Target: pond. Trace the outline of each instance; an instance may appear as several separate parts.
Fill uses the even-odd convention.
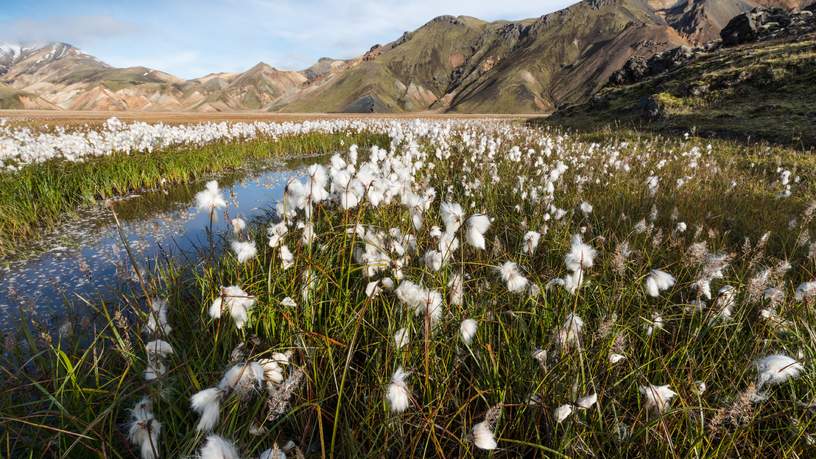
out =
[[[134,287],[136,279],[110,209],[101,203],[84,209],[12,256],[0,261],[0,331],[8,331],[23,318],[28,322],[35,320],[49,329],[57,329],[64,322],[69,311],[82,311],[87,305],[116,299],[117,295]],[[140,266],[148,267],[169,258],[188,263],[196,263],[209,249],[209,213],[196,209],[194,195],[204,187],[205,179],[188,184],[176,185],[127,196],[114,201],[114,206],[131,250]],[[269,215],[280,198],[289,178],[305,176],[307,165],[313,163],[314,159],[303,158],[260,165],[216,177],[227,198],[230,217],[240,216],[248,221]],[[213,232],[216,236],[230,231],[230,222],[221,213],[214,223]]]

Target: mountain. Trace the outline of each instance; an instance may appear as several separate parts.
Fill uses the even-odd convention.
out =
[[[694,43],[702,43],[718,39],[720,30],[734,17],[757,7],[776,6],[791,10],[805,8],[812,0],[736,0],[732,1],[710,0],[649,0],[649,4],[669,25]]]
[[[652,58],[642,69],[658,69],[644,72],[638,77],[630,71],[621,85],[613,82],[586,102],[561,109],[543,122],[574,128],[596,129],[600,126],[628,127],[665,132],[691,132],[719,136],[757,139],[816,147],[816,94],[813,90],[813,83],[816,79],[816,15],[804,12],[799,14],[748,13],[753,16],[750,22],[758,33],[749,33],[748,22],[735,20],[736,43],[709,50],[686,50],[682,53],[671,52]],[[676,60],[676,64],[664,65],[667,58]],[[627,63],[627,69],[637,68]]]
[[[525,20],[488,22],[470,17],[441,16],[387,44],[376,45],[363,55],[347,60],[324,58],[303,71],[278,70],[262,62],[242,73],[218,73],[186,81],[157,70],[141,67],[115,68],[65,43],[54,43],[43,45],[0,45],[0,83],[4,85],[0,108],[43,106],[74,110],[130,110],[340,112],[449,112],[544,113],[585,101],[598,91],[617,70],[633,56],[647,57],[681,45],[694,45],[713,39],[732,16],[764,4],[794,9],[814,0],[585,0],[566,9],[540,17]]]

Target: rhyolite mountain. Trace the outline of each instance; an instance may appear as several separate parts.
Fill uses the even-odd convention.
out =
[[[115,68],[65,43],[25,46],[0,44],[0,108],[99,110],[194,111],[383,112],[545,113],[589,99],[608,81],[610,76],[633,56],[647,57],[681,45],[693,45],[713,40],[733,16],[759,6],[777,6],[792,10],[804,7],[814,0],[585,0],[563,10],[528,20],[488,22],[469,17],[441,16],[387,44],[376,45],[361,56],[348,60],[322,59],[303,71],[278,70],[262,62],[243,73],[216,73],[187,81],[146,67]]]
[[[722,30],[722,46],[694,49],[680,48],[656,55],[646,60],[634,58],[612,77],[609,84],[587,101],[560,109],[549,117],[538,118],[535,122],[579,129],[594,130],[610,126],[616,130],[631,128],[670,133],[694,132],[700,135],[767,141],[809,147],[816,147],[816,93],[813,89],[816,76],[816,4],[806,11],[788,12],[782,10],[756,9],[733,18]]]

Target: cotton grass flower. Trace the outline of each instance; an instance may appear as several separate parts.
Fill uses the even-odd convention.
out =
[[[272,248],[276,248],[280,246],[284,240],[285,236],[289,232],[288,226],[283,221],[269,227],[267,231],[268,236],[269,240],[268,245]]]
[[[293,266],[294,266],[294,256],[286,245],[282,245],[280,248],[280,254],[279,254],[282,264],[283,270],[287,270]]]
[[[568,270],[573,272],[582,271],[592,267],[594,263],[594,259],[597,253],[595,249],[583,242],[580,235],[576,234],[572,238],[570,250],[565,257],[565,264]]]
[[[478,249],[483,250],[485,249],[485,240],[484,235],[490,227],[490,220],[486,215],[480,214],[471,216],[467,221],[466,241],[471,246]]]
[[[207,182],[204,190],[195,194],[196,206],[199,210],[213,212],[218,209],[226,207],[227,203],[221,190],[219,189],[217,181],[211,181]]]
[[[478,328],[478,324],[476,320],[468,318],[462,321],[460,325],[460,336],[462,340],[466,345],[470,345],[476,333]]]
[[[218,422],[220,413],[220,405],[224,392],[221,388],[214,387],[199,391],[191,397],[191,408],[201,416],[195,430],[202,432],[208,432],[212,430]]]
[[[576,314],[570,313],[567,317],[561,328],[559,329],[556,337],[556,341],[563,350],[567,350],[576,347],[580,346],[581,331],[582,331],[584,324],[583,320]]]
[[[482,421],[473,426],[472,432],[474,440],[474,444],[480,449],[485,450],[493,450],[497,448],[497,443],[491,425],[486,421]]]
[[[795,293],[795,298],[797,302],[807,302],[812,298],[816,297],[816,281],[811,281],[802,283],[796,288]]]
[[[498,270],[509,291],[515,293],[524,291],[528,285],[528,279],[521,274],[516,263],[509,261],[507,261],[498,268]]]
[[[250,241],[245,242],[243,241],[232,241],[231,246],[236,258],[239,263],[244,263],[256,257],[257,253],[257,250],[254,242]]]
[[[214,300],[209,310],[209,315],[214,319],[220,318],[224,310],[228,311],[234,322],[237,328],[242,329],[248,320],[248,313],[254,306],[256,299],[237,286],[229,286],[227,287],[222,287],[219,297]]]
[[[285,452],[275,444],[273,448],[263,451],[259,457],[259,459],[287,459]]]
[[[428,314],[434,324],[442,317],[442,297],[440,293],[432,290],[426,289],[410,281],[404,280],[395,291],[398,298],[403,304],[414,310],[415,315],[421,315]]]
[[[567,419],[573,412],[573,406],[569,404],[565,404],[556,408],[554,415],[557,423],[560,423]]]
[[[382,291],[379,285],[380,280],[370,282],[366,285],[365,294],[366,292],[366,297],[370,298],[374,298],[378,296]]]
[[[410,343],[410,333],[407,328],[401,328],[395,332],[394,337],[395,346],[397,350],[402,348]]]
[[[286,297],[279,303],[283,306],[289,308],[295,308],[297,307],[297,303],[290,297]]]
[[[591,408],[597,401],[597,394],[594,393],[580,398],[573,404],[564,404],[556,408],[554,413],[557,423],[561,423],[577,410],[575,409],[584,410]]]
[[[140,453],[142,459],[155,459],[159,457],[159,445],[158,440],[161,430],[162,425],[156,419],[152,411],[152,403],[149,398],[143,397],[134,407],[131,411],[131,420],[129,425],[128,434],[129,441],[135,446],[139,447]]]
[[[670,288],[675,284],[675,278],[664,271],[653,269],[647,277],[644,283],[646,292],[650,297],[658,297],[662,291],[668,290]]]
[[[392,376],[391,381],[387,389],[386,397],[393,413],[403,413],[410,405],[410,393],[405,380],[406,380],[410,373],[404,371],[402,367],[399,367]]]
[[[766,385],[776,385],[784,383],[789,379],[797,378],[804,369],[803,365],[791,357],[781,354],[767,356],[760,359],[756,360],[755,364],[758,372],[757,379],[757,387],[761,388]]]
[[[647,409],[654,410],[661,413],[667,410],[672,400],[677,394],[671,390],[669,385],[657,386],[650,384],[638,387],[640,392],[646,397],[646,405]]]
[[[237,449],[233,443],[217,435],[209,435],[206,439],[205,443],[199,451],[199,459],[241,459]]]
[[[247,224],[245,220],[239,217],[235,217],[237,218],[233,218],[230,222],[233,230],[233,233],[237,235],[241,233],[247,226]]]
[[[528,231],[523,238],[523,252],[529,255],[533,255],[538,247],[541,236],[541,233],[534,231]]]
[[[443,261],[443,255],[441,252],[434,250],[430,250],[426,252],[423,258],[426,267],[435,273],[441,269]]]
[[[626,356],[616,353],[610,353],[609,358],[610,363],[615,364],[616,364],[626,359]]]
[[[576,406],[582,409],[588,409],[595,405],[597,401],[597,393],[593,393],[580,398],[576,402]]]
[[[452,274],[448,283],[448,287],[449,299],[451,305],[456,305],[461,306],[464,302],[464,279],[462,275],[457,273]]]
[[[445,227],[447,233],[455,233],[461,226],[464,220],[464,212],[460,204],[449,202],[443,202],[440,206],[440,215]]]
[[[243,397],[247,396],[254,390],[261,386],[264,380],[265,374],[264,368],[257,362],[250,362],[246,363],[240,363],[233,366],[225,373],[217,387],[228,392],[234,392]]]
[[[154,298],[150,303],[150,310],[146,327],[149,333],[155,335],[169,335],[172,330],[167,318],[168,304],[166,300],[157,298]]]

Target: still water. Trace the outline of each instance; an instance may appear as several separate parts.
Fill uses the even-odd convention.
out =
[[[116,299],[116,293],[133,288],[136,280],[110,209],[101,205],[79,210],[78,215],[66,219],[65,223],[46,233],[15,257],[0,260],[0,329],[8,330],[21,320],[34,320],[50,329],[58,328],[70,312],[81,314],[87,303]],[[141,267],[149,267],[169,258],[194,264],[209,247],[207,232],[210,215],[195,208],[194,194],[204,188],[205,179],[190,184],[173,186],[124,197],[115,201],[114,206],[131,250]],[[294,160],[263,165],[249,170],[216,177],[227,198],[229,218],[240,216],[249,222],[254,218],[267,218],[282,195],[288,179],[306,175],[306,166],[314,161]],[[213,233],[217,235],[230,231],[230,221],[221,213],[214,224]]]

